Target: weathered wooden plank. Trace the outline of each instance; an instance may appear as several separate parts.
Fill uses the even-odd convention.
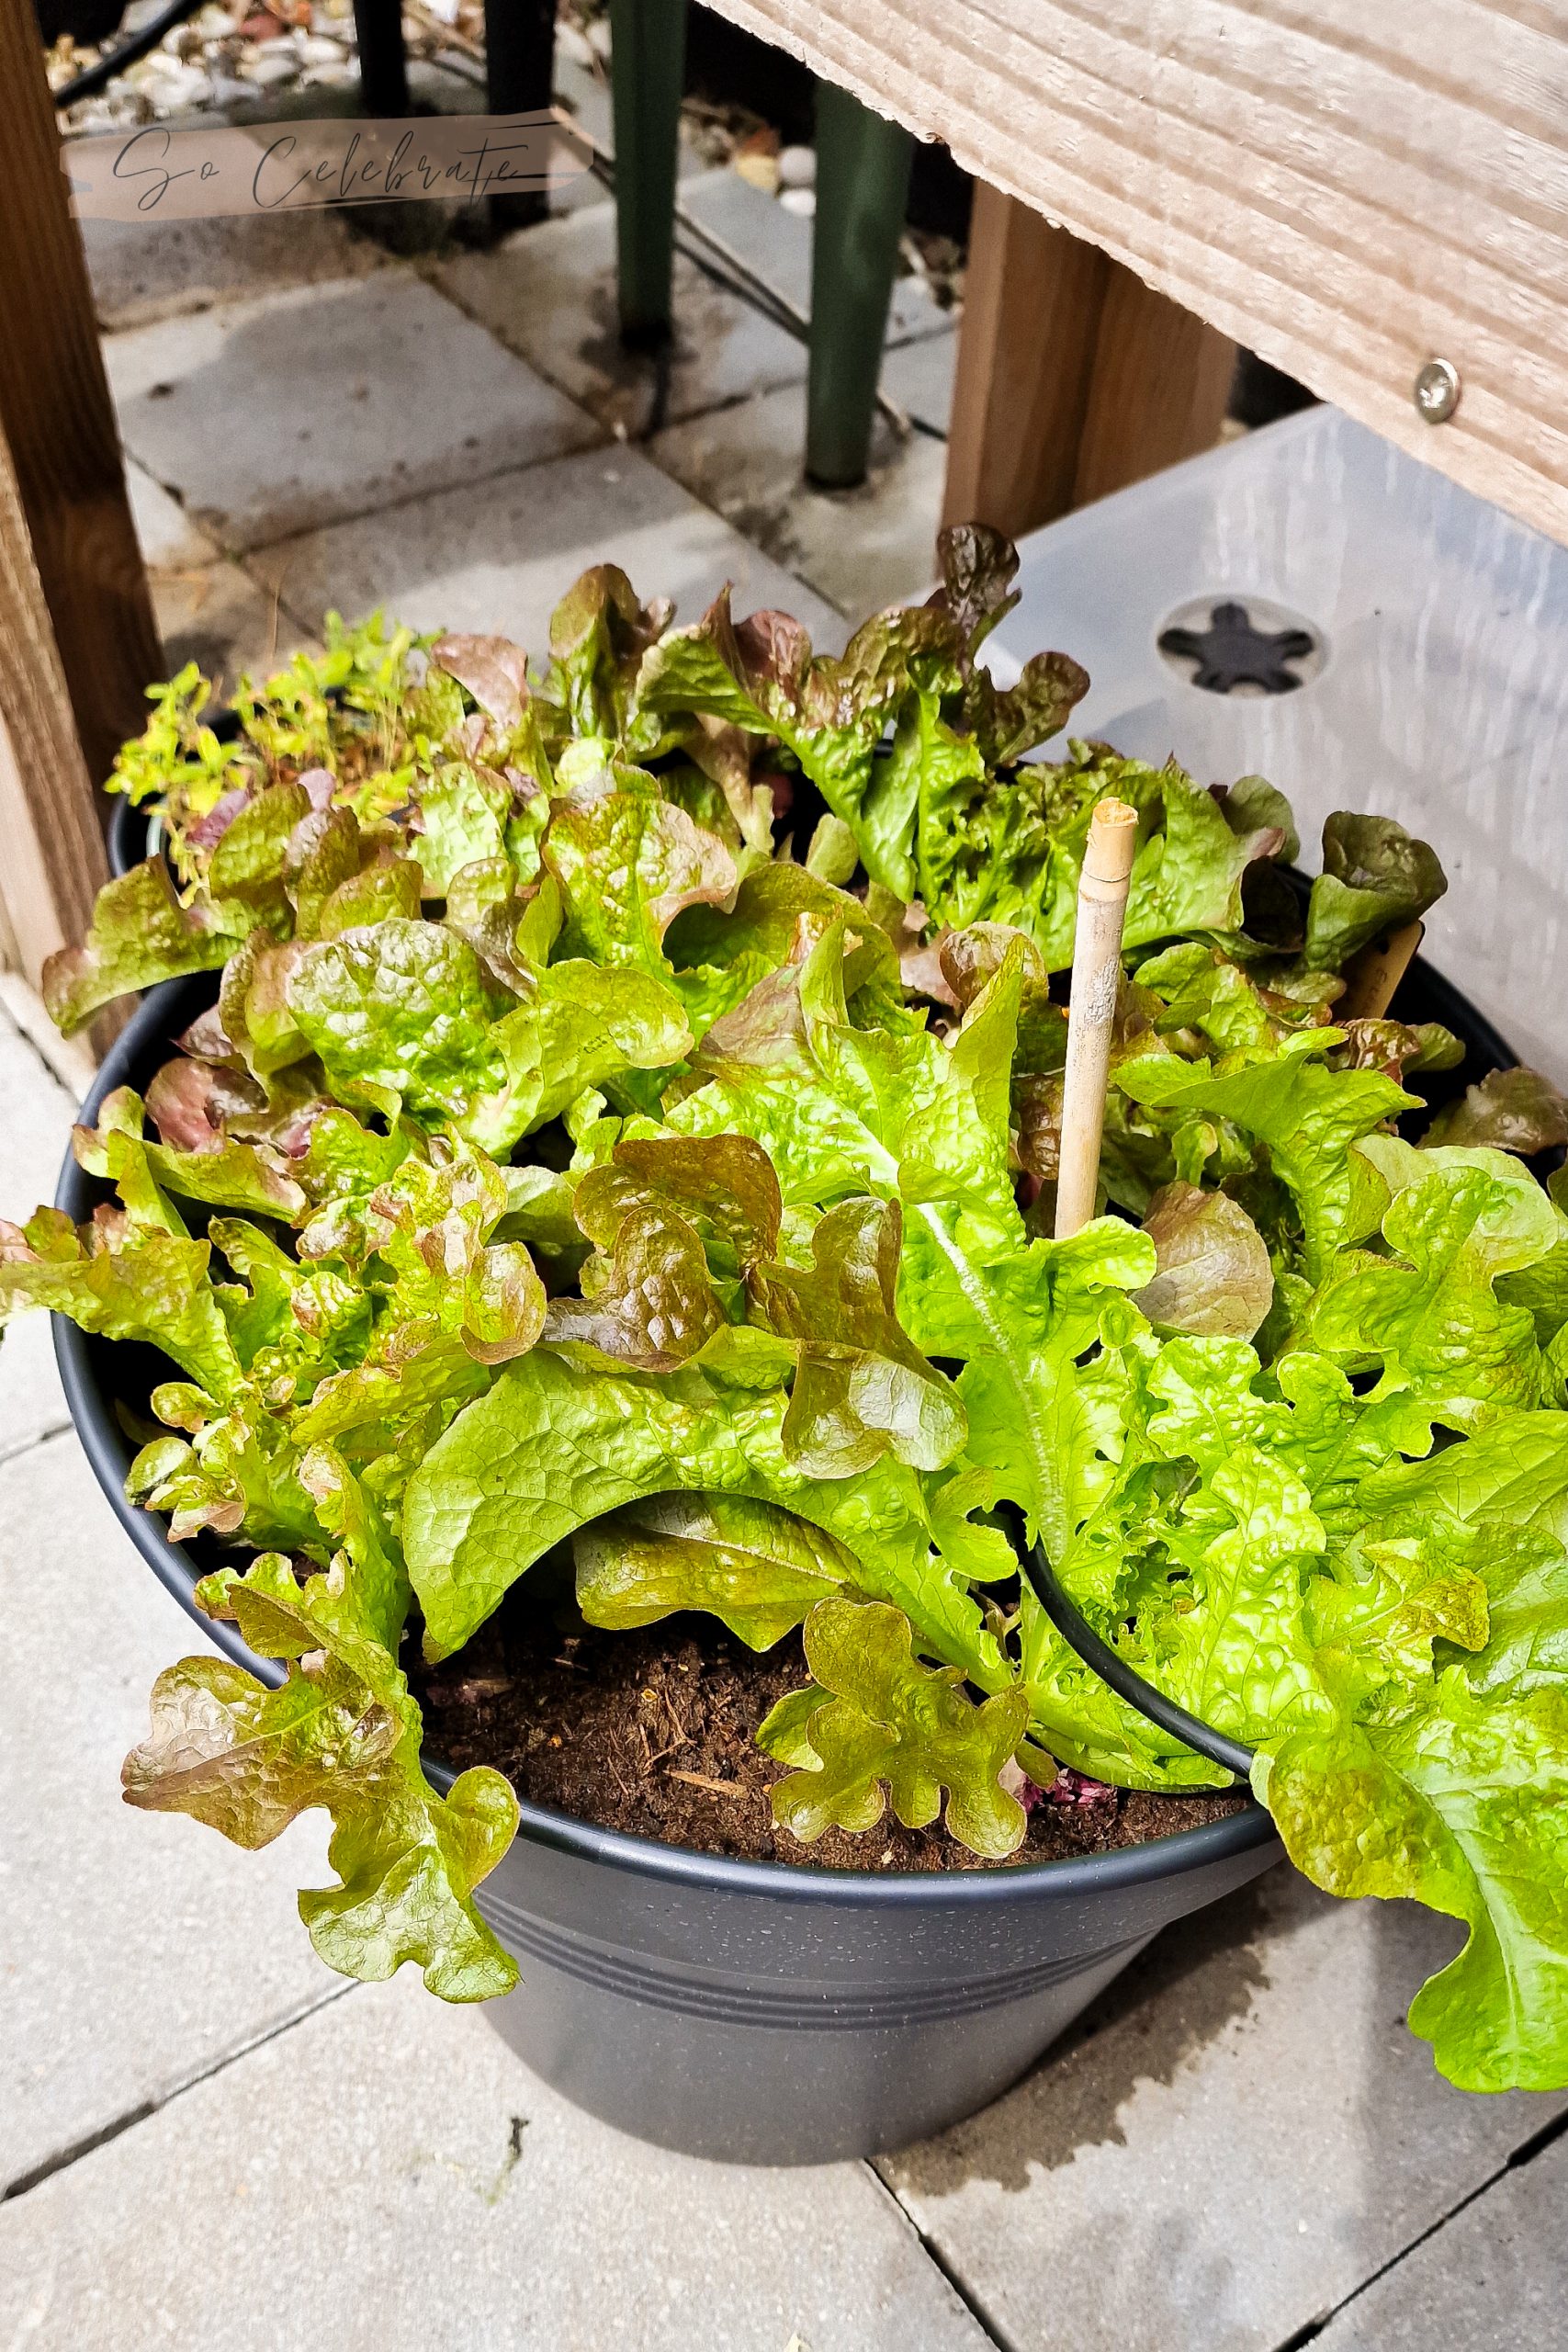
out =
[[[81,241],[70,214],[33,10],[27,0],[0,0],[0,91],[3,95],[4,137],[0,141],[0,434],[8,445],[14,477],[89,775],[101,779],[121,741],[144,722],[144,684],[159,672],[161,655],[146,578],[130,517],[116,424],[105,378]]]
[[[1367,7],[1362,0],[724,0],[725,12],[924,135],[946,139],[961,164],[1110,253],[1156,289],[1286,369],[1404,447],[1557,537],[1568,540],[1568,155],[1561,134],[1568,86],[1568,0],[1431,0],[1420,9]],[[1459,368],[1464,393],[1450,423],[1427,426],[1412,404],[1415,374],[1435,354]]]
[[[107,874],[90,783],[38,569],[34,563],[15,471],[0,437],[0,895],[6,956],[36,988],[45,957],[85,931],[96,888]]]

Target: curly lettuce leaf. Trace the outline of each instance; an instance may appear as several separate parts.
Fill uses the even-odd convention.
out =
[[[262,1555],[244,1574],[227,1569],[202,1580],[197,1598],[211,1615],[233,1619],[258,1654],[290,1661],[287,1681],[273,1690],[225,1658],[189,1658],[161,1675],[153,1690],[152,1736],[125,1760],[125,1798],[141,1809],[186,1812],[251,1849],[270,1843],[299,1813],[321,1805],[334,1822],[328,1857],[340,1884],[300,1894],[299,1909],[320,1957],[343,1974],[382,1981],[410,1960],[421,1967],[427,1988],[448,2001],[479,2000],[512,1989],[518,1971],[473,1906],[473,1889],[502,1857],[516,1829],[517,1802],[502,1775],[482,1766],[462,1773],[444,1798],[426,1782],[420,1761],[421,1715],[394,1657],[407,1591],[362,1511],[329,1570],[299,1582],[281,1554]]]
[[[86,1331],[112,1339],[142,1341],[159,1349],[210,1396],[222,1398],[238,1386],[242,1370],[209,1274],[210,1245],[154,1223],[94,1221],[78,1231],[62,1211],[40,1208],[23,1228],[0,1219],[0,1321],[27,1307],[43,1307],[61,1314]]]
[[[776,1263],[759,1267],[752,1278],[752,1295],[769,1329],[795,1343],[795,1374],[783,1432],[784,1447],[796,1464],[817,1476],[848,1476],[869,1466],[886,1452],[919,1470],[936,1471],[953,1460],[965,1442],[966,1419],[953,1386],[911,1342],[897,1317],[896,1295],[902,1245],[902,1213],[897,1201],[851,1200],[826,1213],[812,1231],[810,1272]]]
[[[710,1138],[667,1135],[622,1138],[605,1165],[589,1171],[577,1185],[573,1202],[576,1225],[600,1249],[613,1248],[626,1216],[634,1210],[659,1207],[676,1210],[702,1237],[705,1250],[728,1272],[745,1271],[773,1253],[779,1239],[784,1209],[777,1177],[765,1150],[750,1136],[725,1133]]]
[[[1349,1146],[1416,1102],[1380,1070],[1329,1070],[1318,1057],[1341,1034],[1331,1029],[1315,1029],[1286,1037],[1265,1058],[1186,1061],[1169,1054],[1124,1060],[1113,1072],[1113,1086],[1134,1102],[1176,1114],[1179,1119],[1225,1120],[1267,1147],[1273,1171],[1290,1190],[1302,1220],[1306,1276],[1314,1282],[1327,1272],[1338,1249],[1354,1236],[1360,1196]]]
[[[1419,1991],[1408,2012],[1411,2030],[1432,2043],[1436,2064],[1446,2077],[1466,2090],[1561,2089],[1568,2077],[1568,1695],[1562,1683],[1517,1693],[1473,1693],[1465,1669],[1454,1665],[1422,1700],[1383,1723],[1298,1732],[1259,1762],[1255,1780],[1296,1865],[1331,1894],[1412,1898],[1466,1923],[1470,1932],[1463,1951]]]
[[[571,959],[547,967],[525,1001],[511,1008],[468,943],[440,924],[391,920],[366,931],[303,949],[287,981],[288,1006],[308,1045],[319,1054],[338,1096],[395,1116],[404,1108],[424,1117],[446,1117],[479,1148],[502,1153],[585,1090],[631,1069],[658,1069],[677,1061],[692,1042],[677,997],[650,975]]]
[[[1463,1430],[1501,1408],[1551,1404],[1562,1391],[1562,1377],[1542,1359],[1530,1310],[1498,1298],[1495,1282],[1544,1258],[1557,1243],[1557,1212],[1530,1177],[1501,1154],[1487,1154],[1493,1166],[1435,1164],[1396,1193],[1382,1223],[1391,1257],[1349,1253],[1311,1303],[1305,1328],[1312,1346],[1354,1371],[1375,1366],[1381,1374],[1371,1401],[1399,1396],[1406,1408],[1410,1452],[1424,1450],[1423,1431],[1435,1420]]]
[[[307,1208],[306,1193],[291,1175],[286,1157],[265,1146],[217,1137],[210,1148],[186,1151],[143,1137],[144,1104],[131,1088],[118,1088],[104,1099],[95,1128],[74,1126],[72,1140],[74,1158],[86,1171],[114,1182],[129,1213],[168,1225],[167,1195],[292,1222]]]
[[[222,967],[235,951],[245,925],[237,928],[210,907],[181,905],[165,861],[152,857],[106,885],[97,895],[92,925],[82,946],[57,951],[45,961],[41,987],[48,1011],[63,1035],[73,1035],[101,1008],[119,997],[174,978]]]
[[[1009,1166],[1009,1069],[1018,1012],[1021,963],[1018,955],[1005,960],[949,1046],[921,1029],[900,1032],[854,1026],[845,999],[845,931],[837,922],[822,933],[803,965],[781,973],[705,1042],[694,1073],[705,1080],[666,1113],[669,1126],[689,1136],[747,1132],[767,1148],[787,1204],[826,1207],[864,1193],[901,1201],[906,1212],[898,1312],[915,1345],[942,1352],[959,1352],[941,1308],[954,1302],[947,1255],[929,1227],[922,1204],[949,1208],[964,1244],[981,1253],[1021,1247],[1024,1238]]]
[[[775,1819],[803,1844],[816,1840],[831,1826],[863,1833],[882,1819],[889,1796],[897,1817],[908,1827],[926,1827],[945,1811],[945,1826],[957,1840],[986,1859],[1003,1860],[1021,1844],[1028,1825],[1022,1806],[998,1781],[999,1771],[1013,1759],[1025,1731],[1028,1701],[1021,1689],[996,1693],[976,1705],[962,1692],[960,1669],[926,1668],[913,1654],[909,1623],[898,1610],[882,1603],[834,1599],[818,1601],[806,1621],[803,1644],[820,1703],[789,1709],[790,1731],[808,1743],[812,1761],[775,1783],[771,1801]],[[777,1708],[758,1735],[765,1749],[778,1731]]]
[[[650,1372],[668,1372],[689,1361],[725,1323],[726,1316],[711,1279],[701,1237],[692,1224],[665,1203],[650,1202],[631,1206],[620,1219],[609,1251],[598,1251],[583,1270],[584,1295],[551,1301],[546,1315],[543,1336],[550,1345],[581,1344],[615,1362]]]
[[[663,950],[664,934],[677,916],[694,904],[723,905],[735,896],[738,881],[736,863],[722,840],[662,795],[655,779],[635,769],[615,766],[557,800],[543,844],[543,859],[563,891],[566,902],[565,953],[586,956],[602,966],[630,966],[664,978],[671,969]]]
[[[1447,890],[1447,878],[1434,852],[1393,819],[1337,810],[1324,822],[1323,869],[1312,886],[1303,959],[1309,968],[1337,972],[1362,945],[1418,918]]]
[[[621,568],[605,563],[585,571],[557,605],[551,616],[549,634],[551,659],[547,693],[563,710],[572,735],[616,742],[626,731],[640,669],[674,610],[668,600],[657,599],[645,607]]]
[[[908,766],[877,758],[884,729],[913,688],[941,679],[951,691],[961,685],[954,630],[945,613],[905,607],[875,616],[856,632],[840,658],[814,655],[807,632],[787,616],[764,611],[735,624],[726,591],[697,625],[667,635],[645,660],[637,683],[637,707],[641,714],[699,712],[750,733],[774,737],[794,756],[835,815],[851,827],[870,876],[906,899],[914,894],[914,867],[909,847],[919,780]]]

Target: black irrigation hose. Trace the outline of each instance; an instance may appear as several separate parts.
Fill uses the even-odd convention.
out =
[[[1082,1661],[1120,1696],[1155,1724],[1247,1782],[1254,1758],[1251,1749],[1196,1718],[1144,1680],[1085,1621],[1058,1582],[1040,1545],[1019,1544],[1020,1555],[1034,1591],[1055,1627]]]
[[[54,107],[61,110],[101,90],[115,77],[156,48],[168,32],[190,17],[204,0],[169,0],[169,5],[123,43],[107,52],[52,95]]]

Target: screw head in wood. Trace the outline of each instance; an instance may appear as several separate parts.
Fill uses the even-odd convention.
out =
[[[1450,420],[1458,406],[1461,390],[1461,380],[1458,370],[1450,360],[1435,356],[1424,364],[1416,376],[1413,390],[1414,403],[1424,421],[1435,425]]]

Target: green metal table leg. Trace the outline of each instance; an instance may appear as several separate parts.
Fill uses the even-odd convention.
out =
[[[815,219],[806,469],[809,481],[827,488],[851,488],[865,479],[884,341],[908,195],[913,140],[905,129],[872,112],[841,89],[818,82],[817,93],[817,208]]]
[[[623,342],[633,347],[657,347],[671,334],[675,190],[687,0],[610,0],[620,326]]]

